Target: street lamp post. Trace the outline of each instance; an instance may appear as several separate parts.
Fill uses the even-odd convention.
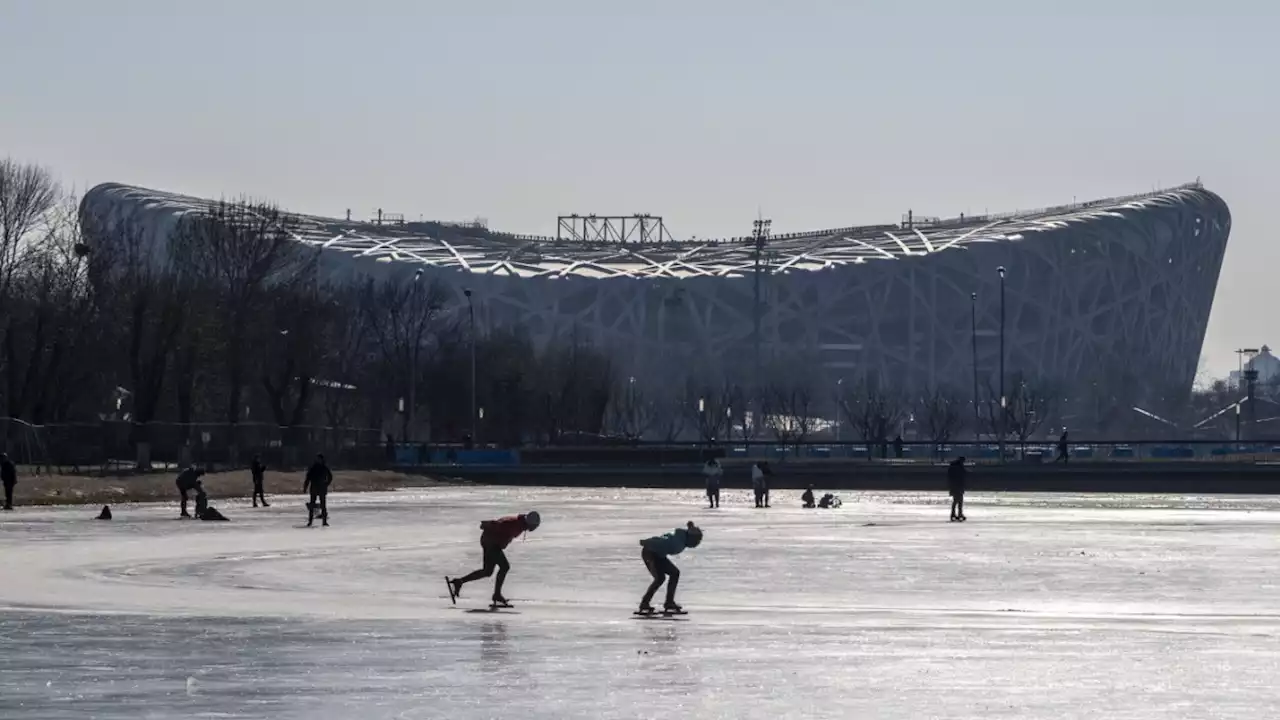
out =
[[[476,338],[474,305],[472,299],[472,291],[468,288],[464,288],[464,294],[468,303],[470,327],[470,397],[471,437],[473,445],[478,442],[477,427],[477,404],[476,399],[477,395],[476,378]]]
[[[978,361],[976,331],[976,305],[977,295],[975,291],[971,295],[971,332],[972,354],[973,394],[973,403],[975,419],[975,443],[980,444],[980,417],[978,393]]]
[[[1235,410],[1236,426],[1235,439],[1237,446],[1236,450],[1239,451],[1239,445],[1241,438],[1241,406],[1238,401],[1235,406]]]
[[[1000,308],[999,373],[1000,419],[998,427],[1000,460],[1003,464],[1005,458],[1006,399],[1004,386],[1005,380],[1005,327],[1006,315],[1005,292],[1005,278],[1006,270],[1004,266],[999,266],[997,270],[1000,278]]]
[[[408,444],[410,434],[413,430],[413,424],[415,417],[417,376],[419,369],[420,338],[415,334],[410,352],[409,385],[409,396],[407,405],[403,409],[403,416],[404,424],[401,441]],[[423,269],[418,269],[413,276],[414,292],[417,291],[417,284],[423,276]]]
[[[835,426],[835,440],[838,444],[841,440],[841,403],[843,378],[839,378],[836,384],[837,386],[835,400],[834,416]]]

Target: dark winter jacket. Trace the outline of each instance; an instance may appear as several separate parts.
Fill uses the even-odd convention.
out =
[[[959,460],[951,462],[948,468],[948,491],[952,493],[963,493],[966,489],[966,478],[967,470],[964,464]]]
[[[332,481],[332,474],[328,467],[324,463],[317,461],[311,465],[307,471],[304,482],[303,490],[306,491],[310,488],[312,492],[319,494],[326,493]]]
[[[180,491],[187,491],[194,490],[199,482],[199,478],[204,474],[203,471],[191,467],[182,471],[177,478],[177,486]]]
[[[16,465],[10,460],[6,459],[0,462],[0,481],[4,485],[9,486],[16,485],[17,480]]]

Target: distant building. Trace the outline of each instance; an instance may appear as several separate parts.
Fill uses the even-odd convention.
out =
[[[996,387],[1003,345],[1006,374],[1048,379],[1066,397],[1100,396],[1109,404],[1142,405],[1186,394],[1194,378],[1232,222],[1224,199],[1195,183],[1168,190],[998,215],[906,219],[903,223],[834,228],[770,236],[759,253],[752,239],[581,242],[498,232],[485,227],[433,222],[372,223],[313,216],[291,216],[290,230],[299,243],[316,249],[328,279],[371,277],[410,279],[421,273],[445,286],[455,305],[466,308],[469,289],[481,327],[522,327],[538,342],[570,337],[591,342],[615,356],[617,372],[655,383],[678,383],[692,374],[750,384],[755,366],[810,379],[819,391],[872,374],[908,393],[946,385],[969,393],[976,380]],[[112,242],[112,222],[133,221],[155,244],[157,262],[163,262],[169,234],[183,214],[206,212],[215,201],[110,182],[87,192],[80,211],[103,231],[87,243]],[[1268,353],[1253,361],[1272,378],[1279,362]]]
[[[1273,394],[1280,383],[1280,359],[1273,355],[1269,346],[1263,345],[1257,355],[1244,364],[1245,370],[1257,370],[1256,389],[1268,388],[1267,394]],[[1228,380],[1231,387],[1244,387],[1239,370],[1230,371]]]

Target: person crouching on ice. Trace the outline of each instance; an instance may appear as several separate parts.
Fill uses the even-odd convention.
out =
[[[639,541],[643,549],[641,556],[653,579],[642,599],[638,613],[651,613],[655,611],[650,603],[654,595],[664,582],[668,582],[663,612],[682,612],[682,608],[674,601],[681,571],[669,560],[670,556],[680,554],[685,548],[695,548],[701,543],[702,532],[691,520],[685,528],[678,528],[667,534]]]
[[[469,582],[491,576],[496,567],[498,572],[494,585],[492,600],[494,605],[511,607],[509,602],[502,595],[503,584],[510,567],[504,552],[511,542],[525,532],[536,530],[540,524],[540,516],[535,510],[525,514],[505,517],[494,520],[481,521],[480,526],[482,532],[480,541],[483,552],[483,567],[461,578],[453,579],[446,579],[450,586],[454,600],[460,596],[462,586]]]

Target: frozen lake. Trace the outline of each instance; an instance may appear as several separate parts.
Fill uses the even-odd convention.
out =
[[[233,523],[179,522],[175,506],[117,506],[114,522],[93,521],[97,508],[24,508],[0,516],[0,717],[9,720],[64,718],[420,718],[475,719],[652,718],[1227,718],[1268,717],[1280,700],[1280,498],[971,495],[967,523],[949,523],[943,495],[848,493],[839,511],[801,510],[795,493],[777,493],[773,510],[752,510],[745,492],[726,491],[721,510],[706,510],[697,493],[666,491],[448,488],[412,492],[331,496],[333,527],[306,529],[301,497],[279,497],[269,510],[252,510],[244,503],[219,504]],[[513,566],[505,589],[518,613],[468,613],[487,604],[489,582],[471,584],[452,608],[441,577],[465,573],[479,564],[478,520],[538,509],[544,525],[507,551]],[[705,530],[704,544],[674,559],[683,572],[679,599],[691,613],[681,620],[637,620],[630,616],[648,581],[637,542],[691,519]]]

